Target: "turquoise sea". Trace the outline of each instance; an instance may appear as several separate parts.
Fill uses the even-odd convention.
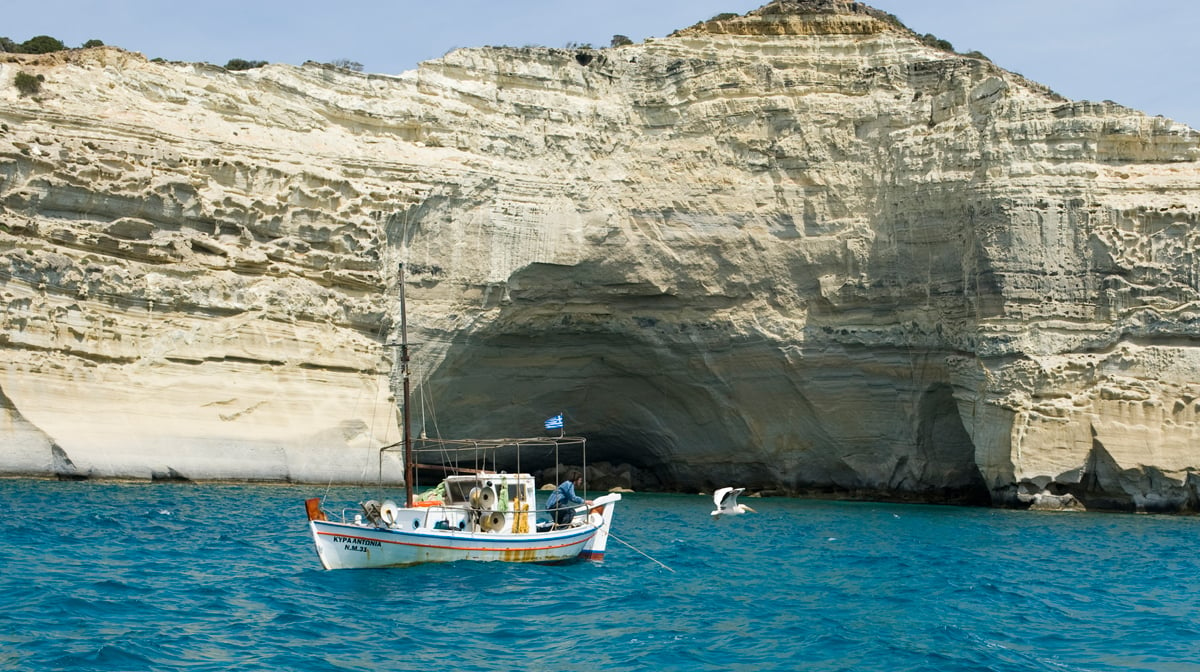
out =
[[[630,494],[619,505],[606,561],[555,566],[466,563],[385,570],[323,571],[307,535],[303,500],[325,489],[288,486],[82,483],[0,480],[6,514],[0,521],[0,670],[483,670],[785,670],[1200,671],[1200,517],[1029,512],[742,497],[761,513],[713,521],[710,497]],[[329,504],[379,497],[377,489],[330,489]]]

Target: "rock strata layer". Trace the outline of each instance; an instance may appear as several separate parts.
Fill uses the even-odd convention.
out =
[[[44,78],[38,95],[0,86],[0,338],[0,471],[11,475],[362,482],[402,478],[397,463],[379,447],[398,441],[393,372],[398,264],[405,261],[414,386],[413,431],[452,436],[536,434],[546,416],[565,411],[568,433],[584,433],[613,486],[692,491],[730,484],[771,492],[1075,509],[1196,511],[1200,398],[1199,134],[1184,125],[1112,104],[1070,101],[995,64],[930,47],[892,18],[857,2],[776,1],[744,16],[720,16],[664,38],[610,49],[486,48],[460,49],[398,76],[367,75],[311,63],[232,72],[208,65],[154,62],[111,47],[40,56],[0,55],[0,82],[24,72]]]

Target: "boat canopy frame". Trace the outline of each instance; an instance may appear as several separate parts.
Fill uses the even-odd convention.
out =
[[[411,455],[405,455],[404,460],[412,466],[413,487],[416,485],[416,470],[439,471],[445,474],[474,474],[488,471],[495,472],[498,456],[502,453],[510,453],[515,461],[516,473],[523,473],[521,465],[521,452],[533,450],[552,450],[556,472],[556,485],[562,476],[557,472],[562,463],[562,452],[573,453],[578,450],[584,477],[584,491],[586,491],[586,438],[581,436],[560,436],[545,437],[469,439],[454,439],[421,437],[411,439]],[[380,450],[381,457],[386,452],[404,452],[406,442],[402,441],[383,446]],[[469,461],[475,466],[463,466],[463,461]],[[431,457],[435,460],[422,459]],[[492,466],[488,468],[489,459]]]

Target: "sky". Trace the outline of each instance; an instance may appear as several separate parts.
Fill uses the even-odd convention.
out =
[[[203,0],[188,3],[165,0],[42,0],[10,3],[0,15],[0,35],[19,43],[37,35],[50,35],[75,48],[91,38],[154,58],[224,64],[233,59],[297,64],[346,60],[362,64],[364,72],[396,74],[462,46],[566,46],[573,43],[605,47],[617,33],[636,41],[662,36],[724,12],[744,13],[765,4],[767,0],[408,0]],[[1155,115],[1160,114],[1200,129],[1200,52],[1190,46],[1200,22],[1200,1],[1185,0],[867,0],[867,4],[897,16],[909,29],[949,41],[958,52],[979,51],[995,63],[1075,100],[1109,100]]]

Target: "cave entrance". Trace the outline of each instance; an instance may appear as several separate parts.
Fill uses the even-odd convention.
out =
[[[907,489],[925,494],[950,504],[977,506],[991,506],[991,496],[975,459],[975,446],[963,424],[951,385],[941,383],[931,387],[921,396],[917,416],[915,458],[897,474]]]

